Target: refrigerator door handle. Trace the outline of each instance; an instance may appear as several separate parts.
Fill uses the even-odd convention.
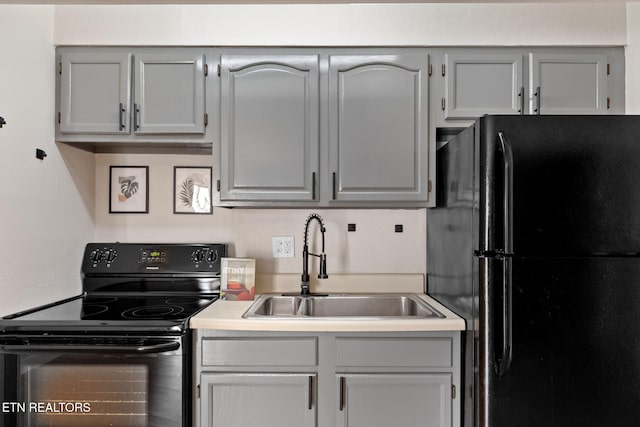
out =
[[[503,228],[503,249],[505,254],[513,254],[513,155],[511,143],[503,132],[498,132],[498,140],[499,138],[498,149],[502,152],[503,162]]]
[[[513,351],[512,328],[512,288],[511,271],[512,259],[508,257],[502,260],[502,321],[502,343],[498,352],[494,356],[494,365],[495,371],[498,376],[504,376],[508,370],[512,361]]]
[[[513,252],[513,154],[511,144],[509,140],[503,132],[498,132],[498,149],[502,152],[503,160],[503,227],[503,248],[505,256],[502,263],[502,338],[501,355],[495,359],[495,368],[498,376],[504,375],[508,370],[512,360],[513,351],[512,328],[512,320],[513,316],[512,307],[512,261],[511,256]]]

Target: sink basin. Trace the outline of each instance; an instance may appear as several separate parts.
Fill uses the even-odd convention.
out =
[[[381,294],[316,296],[262,294],[243,315],[242,318],[282,318],[311,319],[346,318],[410,318],[414,319],[435,318],[445,317],[416,295],[408,294]]]

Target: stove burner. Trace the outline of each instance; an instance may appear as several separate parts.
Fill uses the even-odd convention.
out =
[[[163,319],[169,316],[174,316],[183,312],[185,308],[173,305],[154,305],[156,306],[139,307],[126,310],[122,313],[122,317],[126,319],[152,319],[156,318]]]
[[[108,307],[104,305],[92,304],[86,304],[82,306],[81,313],[81,318],[85,318],[97,315],[106,312],[108,309]]]

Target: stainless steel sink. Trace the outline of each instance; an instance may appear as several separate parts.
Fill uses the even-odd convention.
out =
[[[442,318],[445,317],[416,295],[408,294],[395,294],[331,295],[325,296],[311,295],[307,296],[290,295],[264,294],[259,297],[243,315],[244,318],[288,318],[303,319],[354,318],[414,318]]]

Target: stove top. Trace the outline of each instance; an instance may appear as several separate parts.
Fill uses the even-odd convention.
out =
[[[11,319],[26,321],[78,321],[93,320],[113,322],[124,321],[144,321],[148,320],[169,321],[179,321],[187,319],[217,299],[217,296],[205,296],[147,295],[123,295],[119,296],[105,295],[86,295],[35,311],[20,315],[11,316]]]
[[[82,295],[32,310],[5,317],[0,320],[0,333],[14,333],[83,334],[88,332],[100,334],[168,334],[183,334],[188,328],[188,322],[191,317],[218,299],[217,295],[198,296],[188,295]]]
[[[91,243],[86,246],[82,266],[83,294],[78,296],[5,317],[0,320],[0,333],[82,334],[89,331],[100,334],[119,333],[130,334],[150,332],[155,333],[182,333],[187,330],[189,318],[219,298],[221,258],[227,255],[227,244],[145,244],[123,243]]]

